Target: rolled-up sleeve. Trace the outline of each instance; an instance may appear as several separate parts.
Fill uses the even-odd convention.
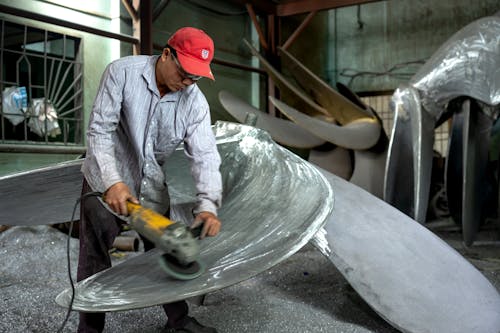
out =
[[[194,214],[204,211],[212,212],[217,215],[217,209],[221,206],[222,194],[222,184],[221,175],[219,169],[221,163],[221,159],[217,149],[215,137],[211,128],[211,123],[208,105],[206,102],[198,106],[196,112],[198,116],[196,121],[191,123],[186,129],[185,144],[185,152],[191,163],[191,173],[195,183],[197,194],[197,202],[193,210]]]

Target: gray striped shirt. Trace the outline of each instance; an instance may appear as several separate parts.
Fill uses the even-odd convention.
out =
[[[184,151],[191,163],[191,172],[195,182],[198,200],[194,212],[208,211],[216,213],[221,204],[222,188],[221,176],[219,170],[220,160],[211,126],[209,107],[205,97],[196,84],[192,84],[183,90],[166,94],[161,98],[155,81],[155,66],[158,56],[133,56],[120,59],[108,65],[103,75],[90,118],[87,136],[87,155],[81,170],[93,190],[103,192],[116,182],[125,182],[143,205],[161,213],[165,212],[169,205],[168,191],[162,166],[175,149],[184,141]]]

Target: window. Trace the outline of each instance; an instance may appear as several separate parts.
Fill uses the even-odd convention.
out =
[[[0,82],[1,99],[0,118],[0,143],[50,144],[83,145],[83,89],[82,66],[80,51],[80,39],[67,35],[0,20],[0,61],[1,65]]]

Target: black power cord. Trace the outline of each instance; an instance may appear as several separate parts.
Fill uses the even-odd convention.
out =
[[[100,192],[87,192],[77,199],[74,206],[70,222],[70,226],[69,228],[66,246],[67,263],[68,275],[71,287],[71,298],[65,318],[57,332],[60,333],[64,328],[68,320],[71,313],[74,300],[75,293],[74,282],[72,278],[71,272],[70,251],[70,241],[74,223],[76,210],[81,201],[86,198],[91,196],[95,196],[102,197],[103,194]]]

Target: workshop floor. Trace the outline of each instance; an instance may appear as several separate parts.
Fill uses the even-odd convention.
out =
[[[203,305],[191,304],[191,314],[205,324],[217,327],[219,332],[224,333],[324,332],[379,333],[397,332],[371,309],[357,294],[328,259],[320,254],[313,246],[308,244],[296,254],[272,269],[239,284],[206,295]],[[66,261],[66,235],[51,227],[38,226],[34,227],[14,227],[0,233],[0,332],[56,332],[67,313],[54,302],[56,295],[69,286]],[[465,249],[460,239],[460,233],[448,223],[441,223],[432,228],[437,234],[460,252],[487,277],[500,292],[500,249],[498,229],[492,228],[479,234],[477,244]],[[165,322],[164,314],[159,307],[107,314],[106,332],[160,332]],[[75,332],[78,320],[77,313],[72,313],[63,332]],[[71,264],[74,272],[76,267],[78,241],[73,239],[71,243]],[[120,252],[112,255],[115,264],[137,254],[132,252]]]

